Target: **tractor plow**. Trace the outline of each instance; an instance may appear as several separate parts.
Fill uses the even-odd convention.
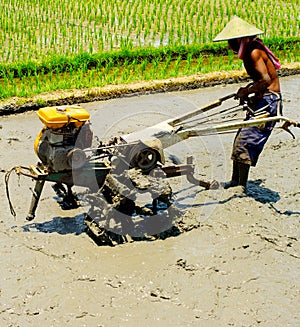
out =
[[[106,143],[102,142],[96,147],[92,147],[93,134],[90,128],[90,114],[78,105],[41,108],[38,112],[38,117],[44,125],[34,143],[34,149],[40,161],[37,165],[26,167],[17,165],[5,174],[6,187],[11,213],[16,215],[9,194],[9,177],[12,172],[33,179],[35,183],[32,199],[26,219],[30,221],[34,219],[45,182],[53,183],[54,189],[64,193],[64,200],[75,206],[78,205],[76,196],[72,192],[72,186],[79,186],[88,189],[86,198],[90,206],[85,218],[87,229],[99,243],[112,245],[134,239],[138,239],[156,236],[175,227],[180,231],[180,225],[176,224],[176,220],[180,214],[178,209],[172,205],[172,190],[168,182],[168,178],[183,176],[191,183],[207,189],[215,189],[219,187],[218,181],[204,181],[194,177],[195,168],[192,157],[187,158],[186,163],[166,166],[164,149],[190,138],[235,131],[240,128],[250,126],[260,126],[272,121],[283,122],[281,128],[291,133],[289,126],[300,127],[299,123],[283,116],[268,117],[263,110],[248,121],[224,121],[223,116],[243,110],[251,110],[247,107],[239,105],[223,110],[215,110],[225,101],[232,98],[236,95],[231,94],[205,106],[137,132],[119,136]],[[221,123],[215,123],[215,117],[221,118]]]

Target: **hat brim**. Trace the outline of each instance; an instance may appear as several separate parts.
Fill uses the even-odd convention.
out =
[[[213,40],[213,42],[225,41],[227,40],[251,36],[259,35],[264,33],[263,31],[248,23],[240,18],[236,16],[233,17],[233,18],[225,27]]]

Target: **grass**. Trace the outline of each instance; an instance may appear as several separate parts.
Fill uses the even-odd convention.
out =
[[[279,57],[283,63],[299,61],[299,26],[297,14],[300,10],[299,1],[276,1],[276,11],[270,9],[273,5],[273,1],[262,1],[258,0],[241,2],[234,0],[204,0],[194,1],[164,0],[108,1],[92,0],[78,3],[74,0],[48,0],[42,2],[38,0],[22,0],[18,1],[2,0],[3,9],[0,14],[0,41],[3,45],[0,49],[0,100],[12,97],[29,97],[39,93],[63,89],[86,88],[110,84],[129,83],[135,81],[158,79],[187,75],[197,72],[203,73],[218,70],[241,69],[241,64],[227,49],[227,45],[223,43],[211,43],[212,39],[233,15],[237,15],[265,31],[264,40]]]

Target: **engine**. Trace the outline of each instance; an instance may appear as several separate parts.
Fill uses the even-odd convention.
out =
[[[40,132],[35,141],[34,149],[38,157],[45,166],[52,171],[57,172],[81,168],[85,164],[87,159],[84,150],[85,149],[91,146],[93,134],[89,123],[90,115],[86,110],[76,105],[70,106],[46,107],[39,110],[38,115],[40,119],[44,124],[43,128]]]

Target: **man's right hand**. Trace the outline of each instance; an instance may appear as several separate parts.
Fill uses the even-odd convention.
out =
[[[240,99],[241,102],[245,102],[247,100],[249,93],[249,89],[246,87],[241,87],[237,92],[237,93],[235,97],[235,99]]]

